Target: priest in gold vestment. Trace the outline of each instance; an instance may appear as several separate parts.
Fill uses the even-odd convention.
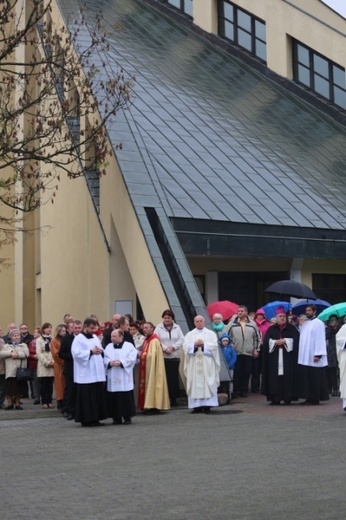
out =
[[[149,413],[158,413],[162,410],[168,410],[170,407],[163,352],[159,338],[154,332],[155,327],[152,323],[148,322],[142,326],[145,339],[142,349],[139,355],[140,360],[139,377],[139,387],[138,408]]]
[[[203,316],[195,316],[194,323],[196,328],[189,332],[185,337],[183,348],[185,356],[184,363],[184,373],[186,377],[186,390],[188,397],[188,407],[193,409],[191,413],[210,413],[210,408],[218,406],[217,389],[220,383],[220,363],[218,342],[215,332],[205,328],[205,321]]]

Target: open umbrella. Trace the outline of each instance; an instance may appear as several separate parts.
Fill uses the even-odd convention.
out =
[[[293,305],[288,302],[282,301],[275,301],[267,304],[261,307],[265,312],[267,320],[268,319],[269,320],[274,317],[275,317],[275,311],[278,307],[283,306],[285,311],[285,312],[289,312],[292,306]]]
[[[341,318],[342,317],[346,315],[346,302],[342,302],[331,306],[327,308],[318,315],[318,318],[323,321],[328,321],[331,316],[335,315]]]
[[[297,316],[298,316],[305,313],[305,308],[310,304],[314,304],[317,308],[317,314],[321,313],[324,309],[329,308],[331,304],[323,300],[318,299],[316,300],[309,299],[306,299],[299,301],[292,306],[292,313]]]
[[[236,315],[239,305],[235,303],[230,301],[224,300],[225,301],[220,301],[214,302],[208,305],[207,308],[208,313],[211,320],[212,320],[214,314],[217,313],[221,314],[224,320],[230,319],[235,313]]]
[[[264,292],[286,295],[293,297],[300,298],[307,298],[315,300],[318,298],[313,291],[306,285],[300,282],[293,280],[282,280],[274,283],[267,288]]]

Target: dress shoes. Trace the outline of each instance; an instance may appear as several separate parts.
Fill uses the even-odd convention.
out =
[[[67,416],[67,420],[70,421],[75,419],[74,415],[71,414]]]
[[[161,414],[161,411],[159,409],[153,408],[152,409],[148,409],[144,410],[143,414],[144,413],[146,415],[157,415]]]
[[[82,427],[90,427],[105,426],[105,424],[98,421],[92,421],[94,422],[81,423]]]
[[[7,405],[5,408],[5,410],[13,410],[14,406],[13,408],[13,405]]]
[[[121,419],[117,419],[113,420],[113,423],[111,424],[116,425],[122,425],[122,419],[120,418]]]
[[[35,405],[39,405],[40,403],[40,399],[35,399],[33,403]]]
[[[130,425],[131,423],[131,418],[129,417],[124,417],[124,423],[122,424],[126,425]]]
[[[191,412],[191,414],[199,414],[203,412],[203,411],[202,407],[198,407],[194,408]]]

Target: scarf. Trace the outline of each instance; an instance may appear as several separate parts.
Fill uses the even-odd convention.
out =
[[[52,339],[51,336],[45,336],[42,334],[41,336],[44,341],[45,345],[45,351],[48,352],[50,351],[50,343]]]
[[[219,324],[212,323],[212,327],[215,332],[219,332],[223,330],[224,326],[224,323],[223,322],[219,322],[221,323]]]

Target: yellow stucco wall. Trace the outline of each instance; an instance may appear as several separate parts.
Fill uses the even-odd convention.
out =
[[[115,158],[109,160],[106,176],[101,179],[101,207],[100,216],[106,239],[112,249],[109,253],[84,177],[71,181],[62,171],[57,195],[53,204],[42,199],[44,204],[24,224],[28,229],[37,228],[31,235],[18,235],[18,240],[14,247],[5,248],[0,252],[11,261],[12,267],[0,273],[1,290],[3,296],[0,303],[1,319],[0,324],[5,328],[15,318],[18,322],[27,321],[30,329],[46,321],[52,322],[54,326],[61,322],[64,314],[69,311],[75,318],[83,319],[91,313],[95,314],[102,320],[108,320],[114,312],[114,302],[118,300],[132,300],[134,316],[136,311],[136,293],[139,298],[146,318],[159,323],[162,310],[167,307],[167,302]],[[51,16],[54,21],[60,20],[59,12],[54,4]]]
[[[121,297],[125,292],[125,288],[134,299],[136,289],[146,319],[155,323],[160,321],[161,313],[167,306],[167,300],[164,294],[153,263],[131,202],[119,168],[114,157],[110,161],[109,168],[110,174],[101,179],[101,216],[108,236],[111,232],[112,222],[115,227],[118,241],[122,251],[119,265],[127,266],[125,270],[119,271],[116,266],[111,264],[113,292],[110,296],[111,302],[117,299],[131,299]],[[132,291],[130,291],[125,277],[133,283]]]
[[[101,179],[101,217],[107,237],[111,246],[111,253],[108,253],[84,178],[71,181],[65,178],[60,182],[59,193],[53,205],[49,204],[41,208],[41,272],[38,278],[41,291],[42,321],[51,321],[56,324],[67,311],[77,318],[84,319],[89,313],[94,313],[102,320],[108,320],[114,312],[113,304],[114,300],[132,300],[135,314],[137,292],[146,318],[158,322],[163,309],[167,307],[167,302],[162,289],[116,162],[114,156],[110,161],[107,175]]]
[[[12,244],[7,246],[2,246],[0,250],[0,260],[1,258],[0,269],[0,325],[7,333],[7,325],[13,321],[15,316],[15,312],[14,283],[15,278],[14,263],[14,248]]]

